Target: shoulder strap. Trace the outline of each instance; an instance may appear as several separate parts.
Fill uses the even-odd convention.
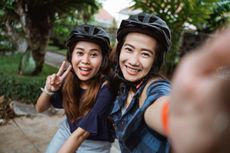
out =
[[[154,82],[160,79],[158,78],[153,78],[149,80],[145,86],[140,96],[139,101],[139,107],[143,107],[141,106],[143,105],[145,100],[147,97],[147,90],[150,85]]]

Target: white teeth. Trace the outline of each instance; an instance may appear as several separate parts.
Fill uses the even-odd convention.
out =
[[[90,71],[90,69],[88,68],[80,68],[80,70],[85,71]]]
[[[127,67],[128,70],[132,72],[139,72],[139,70],[138,69],[134,69],[129,67]]]

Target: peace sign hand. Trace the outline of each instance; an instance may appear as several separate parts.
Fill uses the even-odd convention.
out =
[[[46,80],[46,89],[51,92],[55,92],[56,91],[60,89],[58,88],[60,88],[62,84],[64,79],[65,79],[67,75],[70,71],[72,67],[70,63],[66,61],[63,61],[62,64],[59,69],[58,72],[48,76]]]

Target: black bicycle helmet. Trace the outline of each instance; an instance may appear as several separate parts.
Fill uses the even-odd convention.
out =
[[[71,61],[71,56],[73,48],[76,43],[76,42],[81,41],[88,41],[93,42],[97,44],[101,47],[103,55],[108,54],[109,54],[110,48],[110,41],[108,33],[103,29],[99,27],[93,25],[85,24],[83,25],[81,25],[76,28],[70,33],[70,37],[69,38],[66,42],[66,45],[68,49],[67,54],[67,60]]]
[[[165,21],[163,20],[159,17],[155,15],[144,13],[140,13],[136,15],[132,15],[127,19],[122,21],[120,26],[117,32],[117,38],[118,42],[122,40],[129,32],[139,32],[144,33],[153,37],[159,42],[161,46],[164,51],[168,51],[171,44],[171,33],[169,28]]]
[[[168,51],[171,45],[171,33],[169,28],[165,21],[163,20],[159,17],[155,15],[146,13],[140,13],[135,15],[131,15],[128,19],[122,21],[119,28],[117,32],[117,37],[118,43],[116,51],[117,57],[118,62],[119,60],[120,51],[124,42],[124,39],[127,34],[131,32],[137,32],[145,34],[150,36],[157,40],[157,44],[156,49],[156,53],[153,65],[150,71],[147,76],[135,83],[134,84],[136,84],[139,82],[146,82],[143,80],[147,80],[147,79],[155,74],[157,74],[160,69],[161,65],[162,65],[165,53]],[[117,65],[115,69],[117,74],[119,78],[126,82],[128,82],[129,81],[125,80],[121,72],[119,65]],[[129,82],[132,86],[133,83]]]

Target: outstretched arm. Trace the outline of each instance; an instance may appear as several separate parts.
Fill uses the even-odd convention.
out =
[[[145,123],[149,126],[147,127],[149,127],[153,129],[162,135],[167,136],[167,132],[164,126],[164,122],[162,120],[164,109],[164,108],[167,104],[168,106],[169,98],[168,96],[163,96],[159,98],[158,98],[153,104],[148,107],[144,114]],[[168,112],[167,111],[165,115],[167,115],[166,117],[168,117]]]
[[[172,91],[170,96],[169,131],[169,137],[174,149],[176,153],[209,153],[228,152],[230,148],[229,144],[230,140],[230,93],[229,95],[230,87],[230,28],[215,35],[202,47],[195,52],[185,57],[180,64],[172,81]]]

